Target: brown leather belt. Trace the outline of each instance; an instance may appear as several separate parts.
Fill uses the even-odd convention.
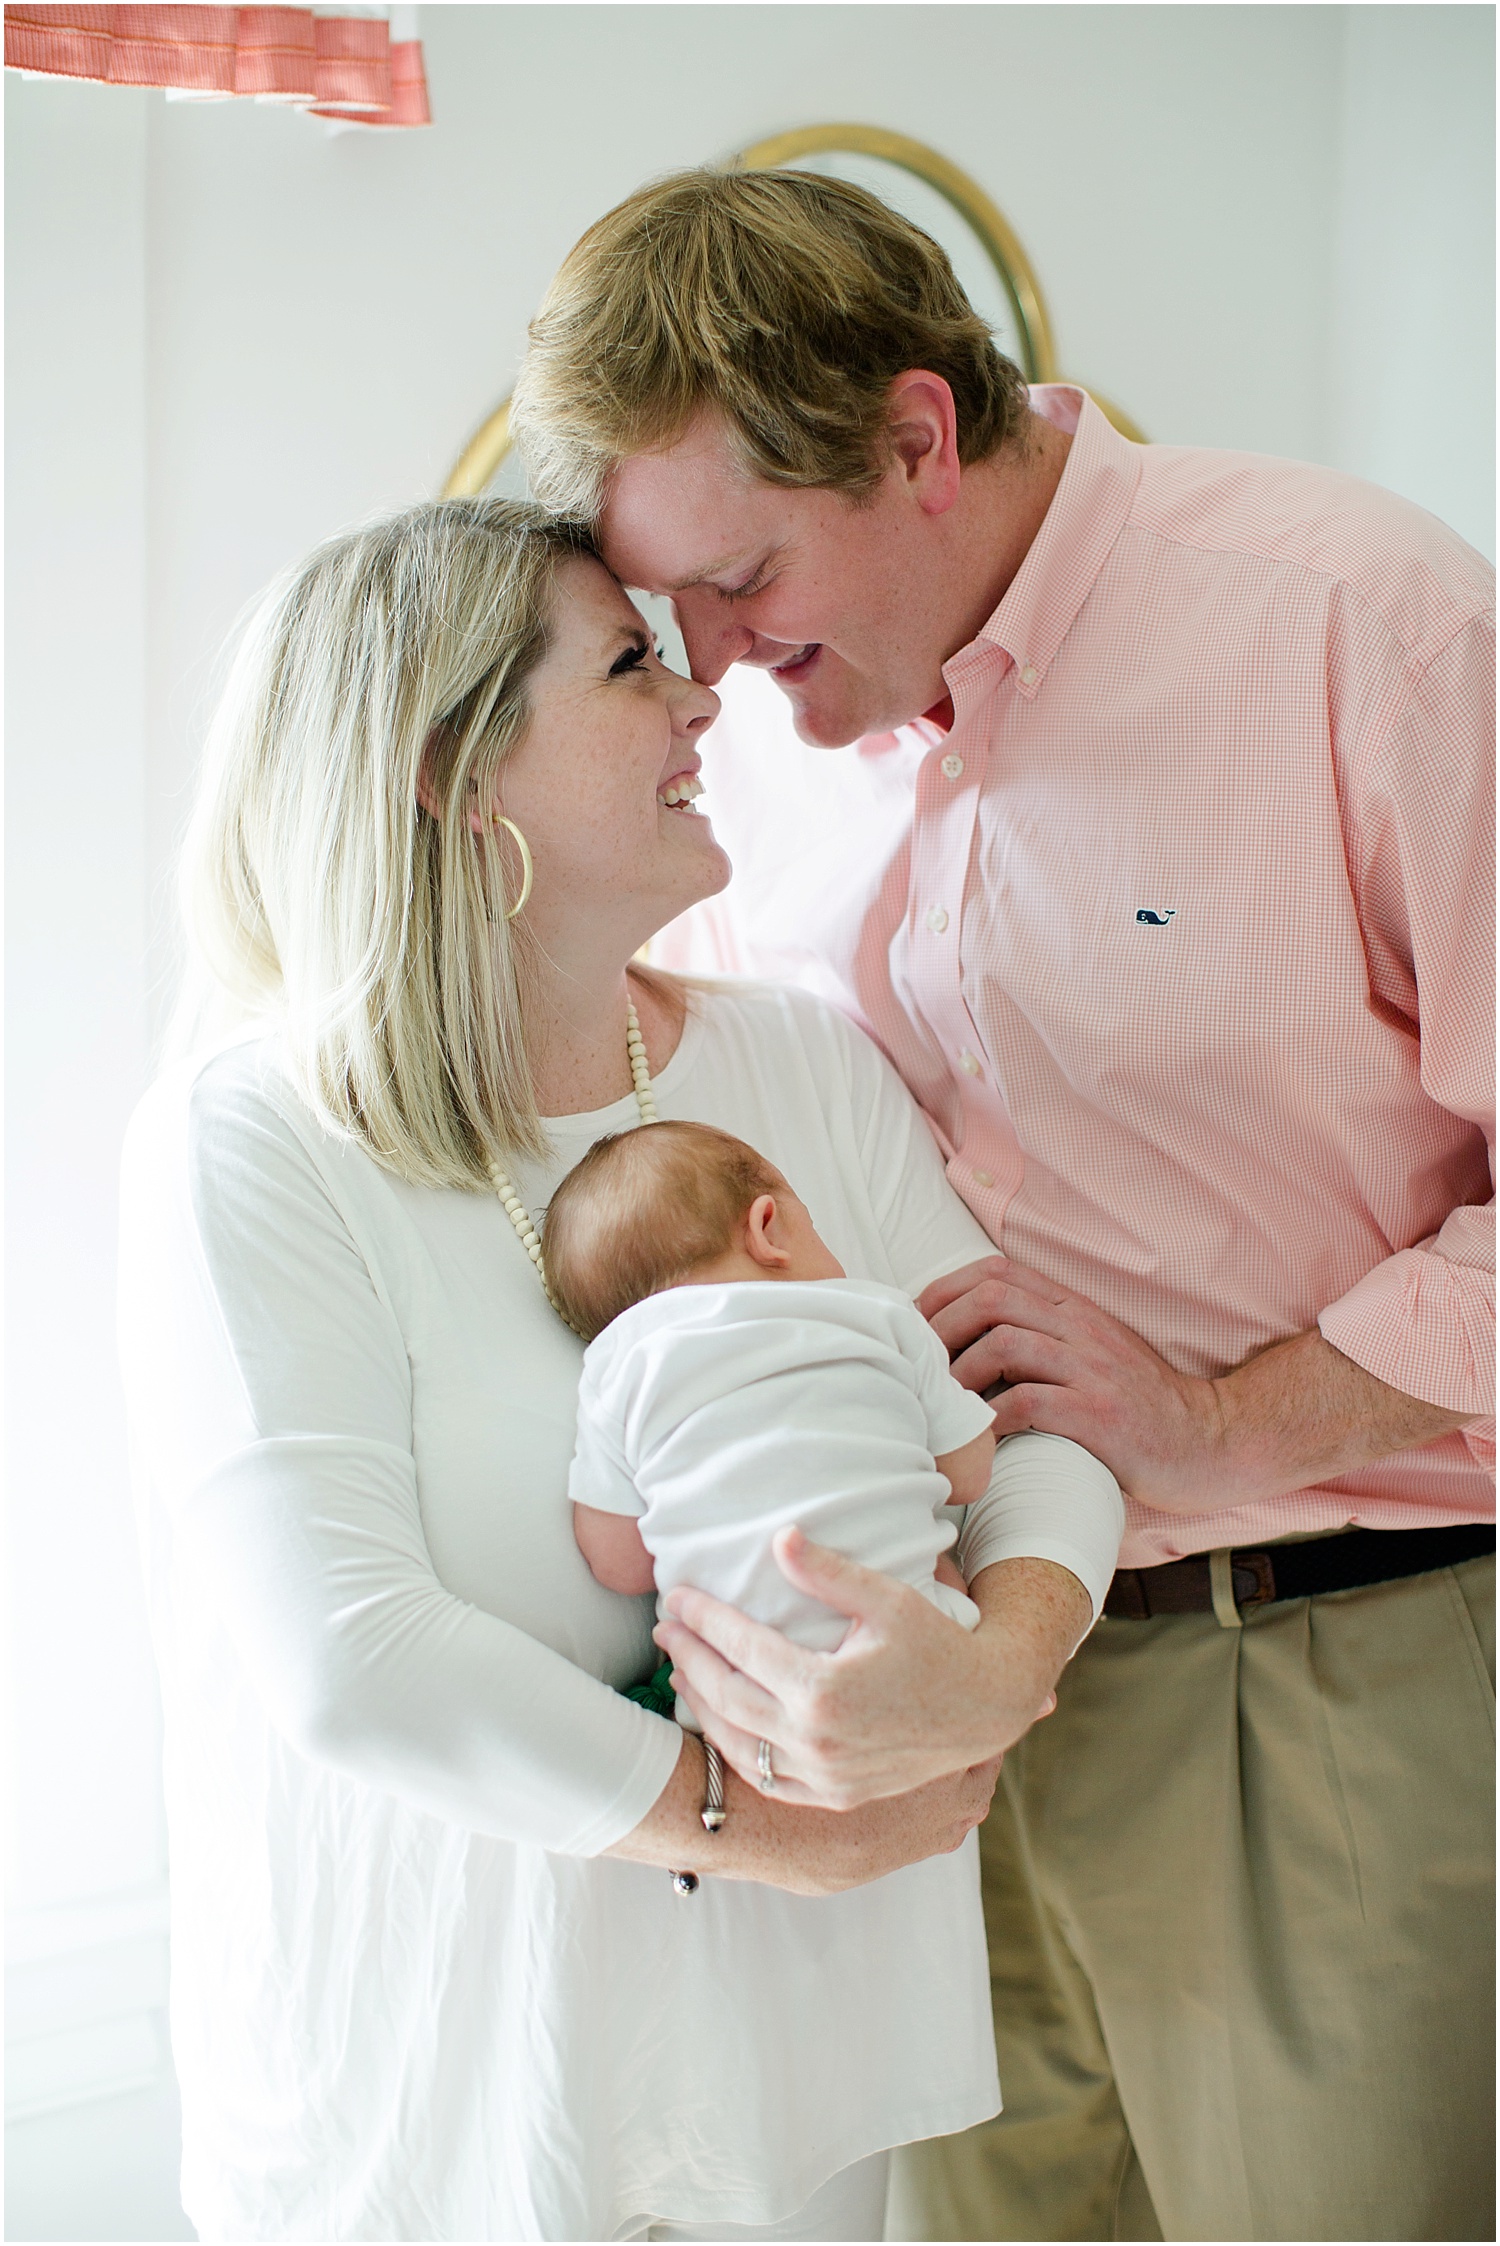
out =
[[[1429,1572],[1495,1551],[1494,1524],[1477,1523],[1417,1531],[1356,1531],[1297,1543],[1231,1550],[1226,1588],[1240,1613],[1272,1602],[1317,1595]],[[1138,1620],[1167,1615],[1215,1613],[1213,1558],[1205,1552],[1174,1563],[1116,1571],[1103,1607],[1105,1617]]]

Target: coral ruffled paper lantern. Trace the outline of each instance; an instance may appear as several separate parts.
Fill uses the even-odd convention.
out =
[[[156,87],[197,99],[251,98],[300,106],[317,115],[383,127],[417,127],[431,122],[420,39],[393,39],[388,11],[346,15],[329,10],[265,7],[8,5],[4,11],[6,68],[121,85]]]

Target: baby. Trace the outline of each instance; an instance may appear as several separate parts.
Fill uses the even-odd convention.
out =
[[[907,1296],[892,1286],[849,1278],[817,1233],[807,1210],[778,1171],[744,1142],[706,1124],[665,1122],[599,1141],[557,1189],[544,1222],[548,1280],[561,1309],[588,1343],[580,1390],[577,1446],[569,1480],[578,1543],[596,1579],[619,1592],[667,1591],[680,1582],[706,1590],[815,1650],[833,1649],[849,1627],[846,1618],[795,1589],[778,1570],[770,1546],[776,1528],[795,1523],[821,1543],[906,1582],[967,1628],[979,1617],[947,1552],[956,1532],[942,1507],[973,1502],[987,1489],[995,1447],[990,1408],[953,1380],[945,1349]]]

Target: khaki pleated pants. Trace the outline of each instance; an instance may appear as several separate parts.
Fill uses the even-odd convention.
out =
[[[924,2240],[1493,2240],[1493,1948],[1494,1560],[1482,1559],[1403,1581],[1263,1607],[1229,1628],[1210,1615],[1101,1622],[1064,1674],[1057,1711],[1008,1756],[982,1845],[1004,2114],[994,2123],[899,2154],[888,2236]]]

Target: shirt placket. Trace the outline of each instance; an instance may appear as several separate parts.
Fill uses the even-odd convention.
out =
[[[968,649],[945,670],[956,713],[951,733],[925,757],[917,778],[908,936],[912,991],[926,1031],[944,1057],[956,1095],[955,1153],[948,1162],[949,1178],[995,1236],[1002,1212],[1021,1183],[1023,1162],[983,1035],[965,999],[962,950],[964,915],[973,873],[980,793],[989,765],[994,694],[1012,665],[1004,649],[986,645]]]

